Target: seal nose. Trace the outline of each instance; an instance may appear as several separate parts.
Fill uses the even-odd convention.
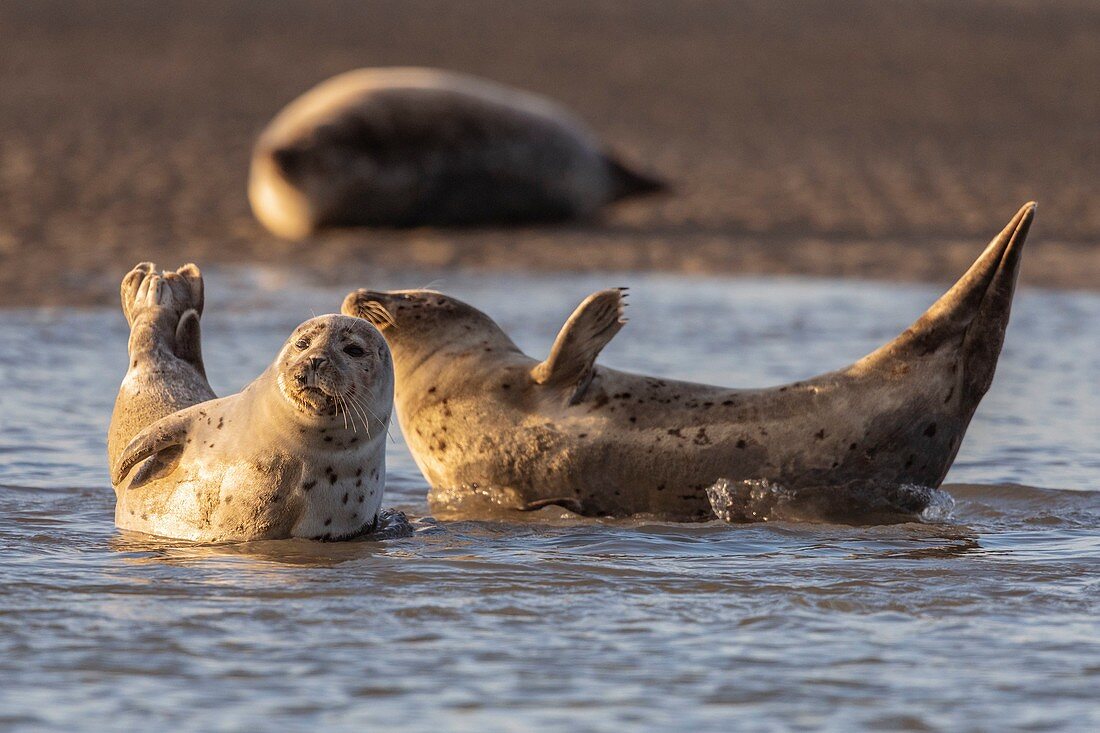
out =
[[[315,372],[321,367],[328,363],[328,359],[324,357],[312,357],[309,359],[311,367]]]

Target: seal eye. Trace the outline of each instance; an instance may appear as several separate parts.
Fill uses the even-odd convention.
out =
[[[309,347],[310,341],[307,337],[303,337],[295,342],[295,347],[300,350],[303,350]]]
[[[347,345],[343,350],[345,353],[354,358],[362,357],[366,352],[359,346],[355,344]]]

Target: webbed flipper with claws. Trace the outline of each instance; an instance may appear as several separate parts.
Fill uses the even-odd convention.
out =
[[[215,397],[207,379],[201,353],[200,317],[204,306],[204,291],[201,273],[193,263],[173,271],[157,272],[154,263],[144,262],[139,264],[124,277],[121,286],[122,309],[130,328],[128,370],[116,401],[108,439],[108,453],[112,468],[122,450],[141,429],[168,414]]]

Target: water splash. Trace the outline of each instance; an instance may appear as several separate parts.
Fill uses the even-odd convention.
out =
[[[951,518],[954,512],[956,504],[954,497],[949,493],[941,489],[934,489],[928,505],[920,514],[921,521],[928,523],[940,523],[945,522]]]
[[[855,482],[834,486],[820,486],[791,489],[765,479],[734,481],[720,479],[706,490],[713,512],[718,519],[731,523],[742,523],[776,521],[815,521],[854,524],[884,524],[911,521],[942,522],[949,518],[954,508],[954,499],[945,491],[935,488],[906,484],[886,484],[875,482]]]

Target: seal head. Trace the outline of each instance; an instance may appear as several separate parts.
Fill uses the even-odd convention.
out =
[[[382,385],[374,378],[379,374],[385,374],[391,369],[389,349],[376,328],[365,328],[362,320],[339,315],[326,315],[309,320],[297,327],[285,343],[276,360],[276,381],[279,391],[299,421],[310,425],[330,424],[344,418],[344,429],[358,421],[364,426],[370,422],[364,407],[374,402]]]

